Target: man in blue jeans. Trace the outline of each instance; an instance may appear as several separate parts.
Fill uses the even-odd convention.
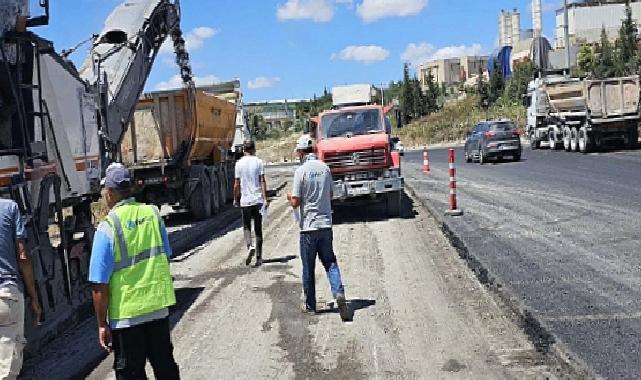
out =
[[[303,286],[305,297],[304,312],[312,313],[316,312],[315,281],[315,262],[317,254],[326,271],[331,288],[332,294],[336,300],[342,321],[351,321],[352,316],[346,301],[344,289],[338,264],[333,249],[332,214],[331,205],[332,187],[333,183],[330,168],[313,154],[311,140],[306,135],[299,139],[297,146],[297,151],[303,163],[296,171],[294,177],[293,192],[287,196],[292,208],[300,208],[300,225],[301,229],[300,240],[300,248],[303,271]]]

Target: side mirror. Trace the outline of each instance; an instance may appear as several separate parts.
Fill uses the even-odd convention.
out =
[[[398,137],[391,137],[390,140],[393,144],[397,144],[400,140],[400,138]]]

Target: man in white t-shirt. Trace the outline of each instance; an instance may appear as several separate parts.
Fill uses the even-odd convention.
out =
[[[263,161],[255,156],[255,143],[251,140],[244,141],[244,157],[237,162],[235,168],[234,201],[236,206],[240,205],[242,216],[244,235],[248,251],[248,255],[245,264],[250,265],[255,254],[256,256],[256,267],[262,265],[262,246],[263,242],[262,229],[262,217],[261,210],[269,206],[269,201],[267,194],[264,165]],[[251,229],[253,219],[256,238],[256,247],[252,243],[252,236]]]

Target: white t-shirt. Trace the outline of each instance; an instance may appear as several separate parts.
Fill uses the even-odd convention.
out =
[[[245,207],[263,204],[264,201],[260,184],[260,175],[264,176],[264,164],[262,160],[254,156],[244,156],[235,164],[235,178],[240,180],[241,195],[240,206]]]

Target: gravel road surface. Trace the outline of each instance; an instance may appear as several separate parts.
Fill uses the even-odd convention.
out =
[[[466,212],[462,218],[446,219],[448,226],[466,246],[472,256],[502,285],[569,349],[601,376],[608,378],[637,378],[641,372],[641,274],[640,236],[641,222],[641,151],[625,151],[584,155],[544,150],[532,152],[528,147],[524,152],[524,160],[517,163],[465,164],[461,148],[457,150],[459,206]],[[415,188],[420,198],[427,201],[440,213],[447,208],[448,195],[447,150],[430,151],[431,174],[422,174],[422,152],[411,152],[405,155],[405,174],[411,187]]]
[[[377,206],[342,209],[335,213],[335,247],[343,275],[348,298],[355,312],[354,322],[342,323],[334,307],[322,266],[317,265],[317,296],[324,309],[320,314],[309,316],[300,312],[301,296],[300,261],[298,257],[298,232],[282,195],[272,204],[271,221],[266,230],[265,256],[267,263],[261,268],[245,268],[242,233],[237,223],[229,226],[212,241],[180,257],[171,264],[182,304],[172,314],[175,353],[185,379],[321,379],[399,379],[505,379],[573,378],[577,376],[565,364],[538,352],[496,296],[480,283],[457,254],[429,214],[406,197],[403,218],[387,221],[383,209]],[[111,355],[95,368],[89,379],[113,379]]]

